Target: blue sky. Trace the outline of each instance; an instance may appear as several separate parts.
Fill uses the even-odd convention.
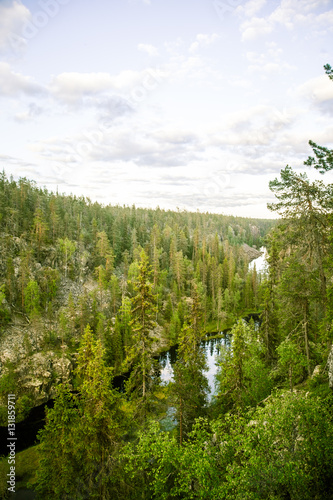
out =
[[[333,64],[333,2],[325,0],[177,0],[52,0],[26,1],[0,0],[0,167],[16,178],[24,176],[51,190],[87,196],[102,203],[207,211],[244,216],[272,217],[265,204],[273,199],[267,184],[288,164],[306,172],[303,162],[311,152],[307,142],[311,139],[328,147],[333,147],[333,85],[323,71],[323,64]],[[332,182],[332,174],[325,177]]]

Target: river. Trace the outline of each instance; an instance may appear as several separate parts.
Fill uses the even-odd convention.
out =
[[[20,439],[18,440],[17,451],[21,451],[34,444],[38,430],[44,426],[44,418],[45,406],[53,407],[53,400],[49,402],[33,409],[25,420],[17,424],[17,429]],[[205,373],[209,383],[210,390],[208,396],[210,401],[215,392],[215,376],[218,370],[217,361],[220,346],[229,343],[227,331],[224,331],[222,337],[203,340],[201,345],[205,351],[208,369]],[[170,350],[161,354],[158,359],[161,367],[161,380],[164,385],[172,380],[173,374],[172,366],[177,358],[177,350],[174,345]],[[267,265],[265,261],[266,249],[263,247],[259,250],[265,253],[251,262],[249,266],[250,270],[255,264],[257,272],[264,272]],[[8,431],[7,427],[0,427],[0,454],[5,455],[7,450],[5,444]],[[121,389],[126,379],[125,375],[118,377],[115,386]],[[257,322],[259,318],[254,317]]]
[[[204,340],[200,343],[205,353],[208,370],[204,373],[208,380],[210,389],[208,395],[210,400],[215,392],[215,378],[218,368],[216,363],[221,345],[228,344],[229,341],[226,330],[223,337]],[[177,358],[177,351],[175,346],[168,351],[160,355],[159,362],[161,367],[160,376],[162,384],[164,385],[173,380],[173,369],[172,367]]]
[[[228,330],[220,333],[224,336],[221,338],[207,339],[202,341],[201,346],[204,350],[206,354],[206,358],[208,369],[205,373],[208,380],[210,389],[208,396],[210,401],[215,392],[215,376],[218,370],[217,362],[221,344],[222,345],[226,345],[229,341],[228,336]],[[159,357],[159,361],[161,368],[160,375],[162,384],[166,384],[173,380],[173,369],[172,367],[177,358],[177,352],[176,347],[172,347],[169,351],[162,353]],[[249,263],[249,270],[253,269],[255,265],[257,273],[265,273],[267,269],[267,260],[266,262],[267,252],[266,247],[261,247],[260,250],[263,254]],[[259,322],[259,318],[254,318],[255,322]],[[248,320],[250,318],[243,318]]]
[[[249,270],[252,270],[255,265],[257,273],[264,273],[267,271],[267,267],[268,265],[266,260],[267,256],[268,256],[266,247],[262,246],[259,251],[264,253],[259,257],[253,260],[249,263]]]

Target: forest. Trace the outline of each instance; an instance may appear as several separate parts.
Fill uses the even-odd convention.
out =
[[[322,500],[333,499],[333,263],[332,243],[333,184],[313,179],[287,165],[269,186],[277,201],[268,205],[276,219],[252,219],[207,213],[102,205],[87,198],[50,192],[24,177],[16,181],[3,171],[0,177],[0,425],[8,426],[8,394],[15,394],[16,422],[23,421],[36,406],[54,399],[54,405],[46,410],[45,426],[39,432],[34,446],[16,454],[16,486],[34,492],[36,499],[151,499]],[[209,397],[203,339],[223,336],[226,340],[220,350],[214,395]],[[313,152],[304,162],[305,167],[324,175],[333,169],[333,151],[310,141]],[[176,345],[178,351],[171,383],[161,383],[156,355]],[[9,460],[4,455],[0,462],[0,496],[10,498],[8,486]],[[248,263],[263,245],[268,249],[267,270],[260,273]],[[120,389],[114,381],[123,374],[126,380]],[[333,81],[333,70],[326,64],[325,73]],[[242,319],[255,313],[261,321]],[[172,408],[173,416],[163,425]]]

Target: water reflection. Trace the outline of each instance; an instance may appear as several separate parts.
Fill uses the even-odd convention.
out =
[[[221,345],[230,345],[230,339],[226,333],[222,338],[218,338],[208,339],[201,342],[201,346],[205,352],[208,369],[205,373],[210,386],[209,399],[215,392],[215,378],[218,368],[216,363]],[[164,353],[159,357],[161,382],[166,384],[173,380],[173,365],[177,359],[177,347],[173,346],[170,350]]]

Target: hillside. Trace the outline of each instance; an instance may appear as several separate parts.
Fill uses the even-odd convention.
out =
[[[88,199],[51,193],[24,178],[17,181],[8,179],[3,172],[0,182],[0,247],[1,255],[0,268],[1,298],[0,305],[1,333],[0,342],[1,392],[4,405],[7,390],[14,392],[18,398],[19,418],[23,418],[28,409],[53,397],[56,384],[60,381],[72,382],[77,350],[87,324],[104,343],[107,363],[119,373],[126,355],[126,348],[130,343],[128,326],[123,322],[124,311],[129,310],[141,250],[145,250],[153,269],[153,283],[158,305],[156,333],[160,339],[155,344],[156,350],[177,342],[179,332],[183,325],[193,282],[199,284],[205,305],[204,328],[216,330],[226,324],[232,324],[242,311],[257,310],[257,279],[247,272],[250,245],[260,247],[268,231],[275,223],[271,220],[257,220],[220,215],[145,209],[131,207],[103,206]],[[3,406],[3,420],[5,424],[5,407]],[[259,253],[252,247],[254,256]]]
[[[238,498],[312,500],[333,498],[332,343],[332,226],[331,213],[332,185],[310,180],[286,167],[270,186],[279,201],[269,207],[281,215],[280,221],[247,219],[204,213],[177,212],[101,205],[87,199],[50,193],[28,180],[1,179],[1,312],[1,418],[4,425],[14,397],[17,423],[36,405],[54,398],[54,408],[47,411],[45,428],[38,435],[39,445],[17,455],[17,473],[23,478],[22,487],[33,487],[39,498],[83,498],[136,500],[138,492],[147,498]],[[208,400],[206,355],[201,342],[208,332],[218,332],[230,326],[230,333],[223,338],[218,363],[216,394]],[[161,384],[155,354],[176,343],[178,349],[171,383]],[[262,276],[248,266],[264,243],[268,251],[268,270]],[[112,384],[115,375],[126,372],[127,376],[122,394]],[[239,319],[255,311],[261,318],[260,324]],[[0,476],[5,479],[9,465],[7,458],[0,462]],[[26,457],[39,464],[37,469],[27,463]],[[3,479],[0,492],[6,491]]]

